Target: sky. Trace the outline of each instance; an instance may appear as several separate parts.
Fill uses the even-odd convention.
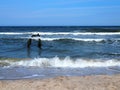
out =
[[[95,26],[93,25],[100,26],[106,26],[110,25],[115,26],[120,26],[120,0],[0,0],[0,26],[67,26]]]

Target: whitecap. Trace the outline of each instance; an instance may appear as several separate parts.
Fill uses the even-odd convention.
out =
[[[120,66],[120,61],[116,60],[107,60],[91,59],[92,60],[77,58],[79,59],[75,59],[75,60],[69,57],[63,58],[65,59],[60,59],[60,58],[56,56],[57,57],[49,58],[37,58],[30,60],[20,60],[22,61],[10,62],[9,60],[9,65],[10,63],[9,67],[59,67],[63,68],[67,67],[72,68],[78,68],[93,67],[105,67],[116,66]]]

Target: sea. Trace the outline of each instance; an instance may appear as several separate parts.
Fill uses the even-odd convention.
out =
[[[120,74],[120,26],[0,26],[0,80],[12,80],[16,79],[47,78],[61,76],[77,76],[98,75],[109,75]],[[41,48],[38,47],[38,40],[41,40]],[[31,43],[30,47],[27,47],[28,42],[31,38]],[[39,36],[41,37],[32,37],[32,35],[36,35],[37,34],[41,35]]]

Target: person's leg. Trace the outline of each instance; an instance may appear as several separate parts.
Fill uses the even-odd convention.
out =
[[[32,40],[33,39],[29,39],[27,42],[27,46],[29,49],[32,41]]]
[[[41,39],[38,39],[38,46],[40,49],[42,44],[41,43]]]

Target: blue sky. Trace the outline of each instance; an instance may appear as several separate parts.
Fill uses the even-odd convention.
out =
[[[0,0],[0,26],[27,26],[50,26],[54,26],[61,25],[59,26],[70,25],[78,25],[82,26],[99,25],[120,25],[120,0]]]

